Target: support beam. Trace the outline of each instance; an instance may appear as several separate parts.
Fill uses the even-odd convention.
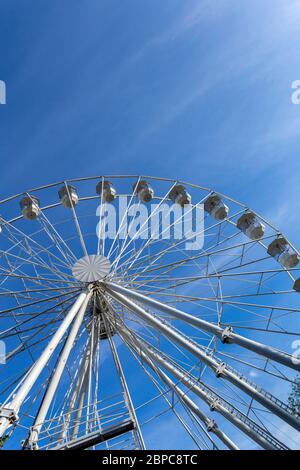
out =
[[[91,296],[91,291],[89,287],[85,292],[81,293],[69,311],[56,332],[48,344],[39,358],[32,367],[26,378],[13,398],[11,402],[4,407],[0,409],[0,438],[4,434],[9,427],[19,419],[17,415],[25,399],[52,355],[81,307],[86,298]]]
[[[82,323],[90,297],[87,295],[74,321],[67,339],[61,352],[54,372],[51,378],[44,396],[39,410],[32,427],[27,441],[25,445],[28,449],[36,449],[39,434],[47,415],[50,406],[56,391],[63,372],[70,353]]]
[[[296,429],[300,431],[300,420],[295,416],[291,414],[288,406],[284,403],[249,380],[237,371],[211,354],[174,328],[168,323],[151,314],[135,303],[123,295],[115,292],[109,289],[108,292],[112,298],[116,300],[145,321],[145,322],[154,327],[188,351],[204,363],[213,370],[218,378],[224,378],[236,386],[251,397]]]
[[[75,416],[73,420],[73,424],[71,427],[71,439],[76,439],[79,431],[80,424],[82,424],[81,421],[84,407],[84,403],[86,398],[88,382],[88,371],[86,371],[84,379],[81,390],[80,391],[79,399],[77,404],[77,408]],[[88,411],[88,407],[86,407],[86,412]]]
[[[194,414],[205,424],[207,431],[212,433],[216,435],[225,445],[228,449],[233,450],[239,450],[238,446],[223,432],[220,429],[215,421],[209,418],[185,392],[176,384],[157,366],[153,362],[145,353],[140,350],[138,351],[134,349],[137,355],[141,358],[141,362],[145,363],[157,374],[167,387],[174,391],[174,392],[178,397],[188,408]],[[132,345],[129,349],[133,349]]]
[[[60,436],[58,440],[62,445],[65,440],[67,440],[68,435],[68,431],[70,431],[71,439],[76,439],[82,415],[84,403],[86,396],[90,358],[92,353],[92,348],[96,347],[92,342],[92,335],[89,335],[88,340],[77,378],[68,403],[68,408],[65,417]],[[94,343],[98,340],[94,337]],[[70,426],[71,421],[73,421],[72,425]]]
[[[223,328],[217,325],[201,319],[158,301],[137,292],[113,283],[107,283],[105,286],[107,290],[117,292],[153,308],[170,315],[175,318],[179,319],[202,330],[213,334],[220,339],[224,343],[233,343],[252,351],[262,356],[275,361],[295,370],[300,371],[300,364],[293,362],[293,356],[287,353],[272,347],[247,338],[233,332],[232,328]]]
[[[62,435],[61,434],[62,440],[66,439],[69,429],[71,434],[71,439],[75,439],[78,433],[83,411],[87,391],[89,371],[89,367],[92,355],[92,351],[94,350],[96,338],[90,334],[88,343],[78,377],[73,391],[68,405],[68,411],[66,415]],[[73,423],[70,427],[70,423],[73,419]]]
[[[135,337],[123,328],[118,328],[118,333],[125,342],[130,347],[145,361],[150,357],[154,362],[158,364],[210,406],[211,410],[219,413],[236,427],[264,449],[269,450],[287,450],[288,448],[277,440],[254,422],[225,401],[214,392],[207,388],[200,382],[191,376],[188,372],[181,369],[170,362],[166,356],[161,354],[147,343],[139,338]]]
[[[134,429],[134,425],[133,421],[129,420],[125,420],[124,422],[120,423],[109,428],[104,431],[99,431],[83,435],[83,436],[79,438],[73,439],[65,444],[58,445],[50,450],[83,450],[115,438],[127,433]]]
[[[104,323],[110,345],[111,350],[114,360],[116,369],[118,373],[122,387],[124,391],[126,403],[132,420],[134,424],[134,430],[133,430],[136,435],[138,443],[140,450],[145,450],[146,448],[142,433],[140,427],[138,420],[132,400],[127,383],[126,379],[117,350],[113,341],[110,329],[110,325],[108,320],[104,315],[103,318]]]

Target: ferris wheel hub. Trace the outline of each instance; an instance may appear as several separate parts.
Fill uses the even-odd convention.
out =
[[[73,265],[72,269],[72,273],[76,280],[87,283],[95,282],[101,280],[109,274],[111,265],[109,259],[101,255],[88,255],[81,258]]]

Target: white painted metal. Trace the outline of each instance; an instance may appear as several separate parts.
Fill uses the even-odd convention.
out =
[[[81,293],[71,308],[54,335],[39,358],[35,363],[31,369],[25,380],[14,397],[7,407],[16,415],[26,397],[50,358],[70,325],[78,312],[78,311],[87,297],[90,293],[89,287],[85,292]],[[11,421],[6,417],[2,417],[0,414],[0,436],[2,436],[11,424]]]
[[[83,269],[79,278],[70,273],[78,257],[79,247],[88,258],[84,228],[77,207],[79,201],[101,203],[100,215],[105,203],[125,195],[127,203],[115,240],[106,243],[100,237],[94,253],[107,256],[111,261],[111,266],[105,277],[122,285],[111,284],[107,290],[114,299],[120,293],[138,303],[181,320],[209,334],[200,335],[215,343],[216,353],[208,345],[209,356],[202,345],[198,345],[159,317],[149,314],[152,318],[137,314],[142,320],[123,310],[125,321],[132,320],[129,345],[138,357],[135,322],[146,329],[148,323],[155,327],[149,329],[151,341],[156,341],[156,335],[165,334],[184,357],[188,350],[206,364],[220,377],[229,381],[291,424],[289,416],[290,408],[218,358],[219,353],[241,365],[253,366],[262,372],[262,383],[273,376],[282,381],[292,380],[291,371],[282,371],[277,364],[299,371],[300,365],[284,352],[255,341],[255,330],[265,332],[266,343],[272,343],[276,338],[275,334],[292,335],[285,323],[280,332],[276,330],[273,312],[284,312],[284,316],[300,311],[292,300],[298,295],[291,290],[300,291],[300,278],[296,266],[300,258],[299,253],[288,241],[278,248],[279,231],[259,215],[233,199],[199,186],[169,179],[133,175],[129,176],[100,176],[64,181],[34,189],[0,201],[1,213],[12,213],[11,220],[0,219],[1,237],[5,242],[1,249],[1,298],[16,299],[1,311],[3,329],[0,333],[0,339],[20,336],[19,344],[9,343],[6,368],[10,395],[5,400],[0,411],[0,430],[19,420],[22,426],[23,416],[33,415],[40,400],[40,395],[27,392],[16,407],[11,406],[30,376],[31,387],[40,376],[35,377],[37,362],[17,378],[10,361],[18,353],[35,357],[44,340],[49,341],[60,318],[55,312],[65,315],[64,304],[79,292],[78,282],[93,282],[105,279],[91,269]],[[127,234],[123,241],[119,236],[131,207],[139,198],[139,204],[147,202],[152,198],[157,202],[157,211],[168,198],[181,206],[191,203],[190,192],[200,205],[206,202],[205,211],[212,217],[206,217],[209,232],[208,249],[197,253],[183,253],[181,240],[171,243],[150,238],[140,244],[136,237],[147,230],[144,222],[132,240]],[[86,403],[94,405],[98,392],[98,377],[91,381],[91,362],[101,356],[89,342],[90,330],[78,327],[87,347],[87,367],[83,359],[79,359],[62,403],[51,400],[54,396],[51,391],[60,385],[60,370],[67,355],[65,349],[61,352],[37,416],[33,420],[36,424],[51,402],[58,417],[67,417],[63,433],[57,440],[64,438],[64,445],[73,434],[77,435],[76,418],[80,418],[80,429],[91,430],[93,418]],[[204,417],[185,396],[184,391],[174,384],[162,369],[180,380],[180,373],[194,386],[193,391],[214,409],[251,438],[251,431],[257,443],[265,448],[285,448],[267,435],[268,422],[264,422],[264,412],[249,405],[249,413],[257,412],[266,429],[265,433],[218,396],[214,395],[181,367],[148,343],[141,360],[150,367],[154,366],[162,381],[174,390],[186,406],[199,418]],[[230,305],[253,316],[253,320],[235,324],[235,330],[247,329],[246,337],[239,335],[229,326],[235,319],[227,320],[226,315]],[[166,304],[190,302],[201,305],[201,319]],[[276,362],[263,369],[264,360],[245,351],[221,347],[214,337],[218,338],[224,343],[234,343],[265,358]],[[65,231],[59,223],[68,222],[56,219],[61,204],[71,209],[71,226]],[[191,297],[181,287],[201,280],[199,294],[194,290]],[[283,282],[282,293],[269,280],[282,274],[288,282]],[[13,207],[25,196],[23,215],[14,216]],[[277,269],[266,269],[264,262],[275,262],[268,255],[280,263]],[[33,230],[39,223],[39,230],[29,235],[20,229],[23,225]],[[63,239],[72,228],[73,221],[78,235]],[[181,268],[194,265],[196,269],[187,276]],[[62,187],[61,202],[57,200],[54,189]],[[267,292],[272,300],[264,305],[260,300]],[[5,318],[12,316],[15,325],[7,327]],[[81,313],[77,313],[70,328],[70,335]],[[251,292],[256,302],[242,300]],[[269,320],[268,327],[262,326],[257,318]],[[37,219],[34,224],[23,222],[22,218]],[[66,411],[72,410],[72,423],[68,422]],[[205,283],[210,284],[209,295],[204,294]],[[202,320],[205,314],[214,318],[213,322]],[[12,207],[2,211],[2,205],[12,202]],[[230,282],[235,282],[239,289],[227,288]],[[214,429],[214,422],[205,420],[207,427]],[[155,303],[156,294],[167,302]],[[232,397],[239,391],[227,386]],[[119,290],[123,285],[133,286],[123,292]],[[125,194],[118,195],[114,189],[115,183],[117,188]],[[179,416],[179,421],[186,431],[185,423]],[[246,242],[239,229],[249,237]],[[52,220],[52,208],[58,208]],[[202,302],[210,302],[206,311]],[[182,384],[190,388],[189,382],[182,380]],[[168,362],[167,369],[159,360]],[[299,420],[295,417],[294,424],[297,428]],[[285,303],[284,295],[291,294]],[[14,289],[14,281],[18,281],[18,287]],[[151,323],[153,318],[161,323]],[[89,193],[89,181],[93,189]],[[99,373],[94,366],[93,374]],[[138,310],[142,308],[132,302]],[[146,294],[139,294],[139,289]]]
[[[143,362],[149,365],[152,369],[162,380],[169,388],[175,392],[180,399],[206,426],[208,431],[213,433],[231,450],[239,450],[238,446],[222,431],[221,431],[216,422],[209,418],[183,390],[176,384],[159,368],[151,361],[147,355],[140,351],[137,352],[141,357]]]
[[[107,276],[110,270],[110,261],[106,257],[99,255],[89,255],[81,258],[76,262],[72,268],[72,273],[75,278],[79,281],[87,283],[94,282],[101,280],[106,276]]]
[[[125,397],[130,414],[131,418],[135,425],[135,431],[137,435],[137,438],[139,442],[139,446],[141,450],[145,450],[146,448],[145,444],[139,423],[137,416],[132,400],[130,393],[122,366],[118,353],[110,332],[111,327],[107,319],[104,316],[104,322],[108,337],[117,372],[118,372],[119,377],[124,391]]]
[[[153,349],[147,344],[139,339],[130,334],[123,329],[119,329],[119,334],[129,346],[133,347],[135,351],[144,359],[149,357],[165,369],[191,391],[192,391],[209,405],[213,411],[219,412],[222,415],[239,429],[260,445],[263,449],[272,450],[281,448],[282,450],[287,448],[283,445],[281,446],[279,442],[274,439],[267,433],[257,425],[245,416],[240,413],[235,413],[234,410],[224,404],[222,400],[218,397],[217,399],[205,390],[205,387],[190,378],[188,373],[185,373],[173,364],[167,360],[166,356]]]
[[[38,440],[38,436],[45,420],[48,411],[56,391],[74,342],[76,338],[84,317],[91,293],[89,292],[80,308],[78,313],[75,318],[71,329],[60,356],[54,372],[51,378],[37,415],[28,438],[27,447],[30,448],[35,448]]]
[[[174,329],[166,322],[164,322],[157,317],[151,314],[133,302],[128,298],[107,288],[107,292],[116,300],[118,301],[147,322],[147,323],[156,328],[195,356],[200,359],[214,371],[217,377],[226,379],[235,385],[293,427],[300,431],[300,420],[290,412],[288,407],[282,402],[249,380],[240,373],[238,373],[232,368],[225,363],[216,359],[213,355],[209,354],[206,350],[202,349],[195,343],[191,341],[181,333]]]
[[[289,354],[272,347],[244,337],[235,333],[231,328],[223,328],[215,324],[206,321],[192,315],[186,313],[140,293],[114,283],[107,283],[105,288],[109,288],[115,292],[118,292],[160,311],[168,314],[175,318],[179,319],[205,331],[209,332],[215,335],[225,343],[234,343],[239,345],[265,357],[273,360],[295,370],[300,371],[300,362],[299,364],[293,361],[293,356]]]

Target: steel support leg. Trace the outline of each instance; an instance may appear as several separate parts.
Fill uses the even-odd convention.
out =
[[[216,435],[225,445],[225,446],[231,450],[240,450],[237,446],[225,433],[221,431],[216,422],[209,418],[185,392],[176,384],[157,366],[153,362],[150,358],[146,356],[144,352],[135,350],[137,354],[141,359],[142,362],[147,364],[161,379],[179,398],[205,425],[208,431]]]
[[[264,449],[273,450],[285,450],[288,448],[280,443],[248,418],[239,412],[235,413],[234,408],[227,406],[225,402],[214,394],[209,393],[202,385],[195,380],[191,380],[189,376],[167,360],[167,358],[139,339],[134,337],[129,333],[123,329],[118,329],[118,332],[122,339],[146,362],[148,357],[166,370],[174,377],[209,405],[213,411],[218,412],[226,419]]]
[[[287,353],[272,347],[247,338],[235,333],[229,328],[223,328],[215,324],[206,321],[158,301],[137,292],[113,283],[107,283],[106,287],[110,292],[112,291],[117,292],[160,311],[168,314],[175,318],[179,319],[192,325],[202,330],[213,334],[223,341],[225,343],[235,343],[242,347],[252,351],[262,356],[275,361],[295,370],[300,371],[300,364],[293,362],[293,356]]]
[[[139,447],[142,451],[146,449],[145,443],[143,437],[135,410],[129,390],[125,376],[123,370],[115,345],[110,332],[108,319],[104,317],[105,328],[106,328],[111,349],[115,364],[122,386],[123,390],[124,390],[126,399],[126,403],[130,413],[132,421],[135,423],[135,428],[134,432],[136,433]]]
[[[85,312],[89,301],[89,296],[86,297],[75,319],[59,358],[54,372],[51,378],[34,423],[27,441],[26,446],[28,448],[34,449],[37,444],[39,434],[47,415],[50,406],[56,391],[63,372],[70,353],[71,351],[84,317]]]
[[[2,436],[14,421],[18,420],[17,414],[20,408],[37,379],[49,360],[81,307],[84,302],[91,294],[89,287],[85,292],[81,293],[71,308],[54,335],[39,358],[32,367],[29,373],[10,403],[4,408],[0,409],[0,437]]]
[[[300,420],[289,412],[288,406],[252,382],[247,379],[225,363],[218,360],[212,355],[178,331],[170,326],[167,322],[163,321],[136,304],[126,297],[109,289],[109,294],[117,301],[125,306],[149,324],[157,329],[202,361],[213,370],[218,378],[223,378],[229,381],[258,402],[296,429],[300,431]]]

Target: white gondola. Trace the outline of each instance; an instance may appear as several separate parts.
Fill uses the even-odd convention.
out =
[[[169,198],[175,203],[180,205],[182,207],[191,203],[191,195],[188,193],[183,185],[177,185],[172,188],[172,189],[169,194]]]
[[[248,211],[240,217],[237,222],[237,228],[241,230],[248,237],[253,240],[257,240],[261,238],[264,235],[265,227],[260,221],[257,217],[255,213],[251,211]]]
[[[275,436],[267,416],[272,416],[279,427],[288,426],[296,432],[300,430],[299,411],[278,395],[283,390],[288,392],[291,382],[300,371],[296,344],[290,344],[298,332],[300,268],[286,269],[277,260],[286,265],[289,254],[300,253],[273,226],[239,202],[225,196],[219,196],[236,216],[222,218],[215,208],[220,202],[215,191],[169,178],[137,176],[101,176],[97,175],[47,185],[4,198],[0,204],[1,279],[0,294],[2,301],[0,359],[8,357],[0,379],[5,384],[0,405],[0,447],[15,448],[16,439],[22,440],[22,449],[59,450],[78,450],[113,447],[117,449],[145,449],[138,419],[137,402],[142,407],[157,397],[156,387],[146,396],[140,393],[149,377],[158,388],[172,391],[174,400],[181,403],[173,435],[187,431],[186,415],[196,416],[195,432],[204,434],[204,447],[212,450],[220,447],[235,450],[249,448],[287,450],[290,442],[279,434]],[[154,200],[159,200],[156,225],[149,207],[139,200],[137,188],[144,178],[155,188]],[[98,204],[106,211],[119,216],[115,220],[96,234],[93,225]],[[80,210],[75,214],[70,188],[66,188],[59,196],[67,195],[72,208],[66,211],[56,195],[61,186],[76,185]],[[118,201],[119,193],[111,206],[103,202],[101,196],[115,195],[109,183],[103,184],[109,178],[125,197],[117,211],[110,210]],[[207,216],[204,227],[202,213],[194,217],[197,207],[206,201]],[[161,400],[154,415],[159,418],[169,403]],[[133,376],[139,374],[139,387],[127,383],[128,372]],[[171,425],[167,430],[166,447],[174,447]],[[174,225],[189,212],[193,217],[182,220],[179,232]],[[122,368],[129,353],[137,360]],[[19,205],[30,220],[40,214],[35,222],[24,221]],[[257,408],[263,410],[255,421],[251,417]],[[259,369],[259,384],[250,372]],[[219,415],[217,427],[209,410]],[[204,373],[199,376],[199,363],[206,365]],[[159,429],[160,421],[156,418],[150,426]],[[192,201],[187,191],[192,194],[193,202],[182,210],[181,205]],[[21,368],[16,377],[16,353]],[[108,363],[103,365],[103,353],[107,354]],[[201,399],[205,407],[200,409],[197,402]],[[205,236],[205,248],[199,246]],[[232,368],[232,357],[238,359]],[[209,440],[203,432],[210,431]],[[102,183],[96,194],[96,184]],[[241,393],[244,400],[236,400]]]
[[[110,181],[104,180],[106,181],[101,181],[97,184],[96,189],[96,193],[102,197],[103,201],[103,202],[108,203],[112,202],[116,197],[116,193],[117,194],[115,189]]]
[[[219,221],[223,220],[227,217],[229,210],[228,206],[224,203],[218,194],[215,193],[211,195],[204,201],[204,210],[210,214],[213,218]]]
[[[300,278],[299,278],[297,279],[296,279],[294,283],[293,288],[295,291],[300,292]]]
[[[140,201],[144,203],[147,203],[151,201],[154,195],[154,191],[147,181],[146,180],[142,180],[133,185],[133,189],[134,191],[137,195]]]
[[[23,217],[28,220],[35,220],[39,215],[41,211],[40,208],[40,204],[39,199],[33,196],[25,196],[20,202],[20,206],[22,213]]]
[[[75,187],[70,185],[68,185],[60,188],[58,192],[60,200],[62,204],[65,208],[71,208],[77,205],[79,200],[77,192]]]
[[[276,259],[282,266],[288,269],[293,268],[299,263],[299,258],[298,254],[294,251],[283,236],[277,236],[279,237],[272,241],[268,247],[267,251],[269,255]]]

